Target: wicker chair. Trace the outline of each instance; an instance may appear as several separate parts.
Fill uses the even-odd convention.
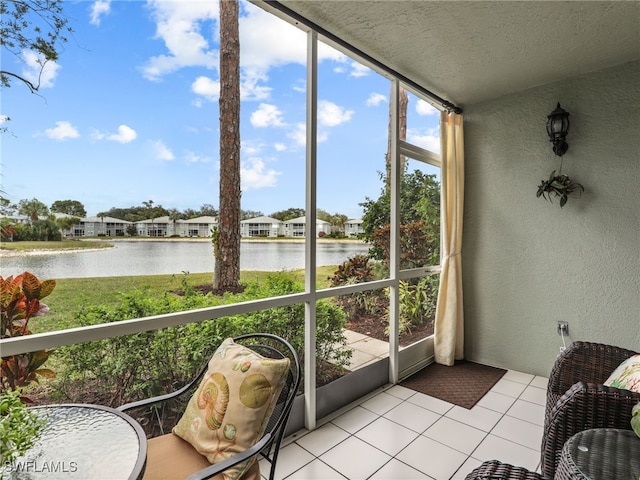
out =
[[[541,453],[541,470],[544,478],[554,478],[564,444],[573,435],[581,431],[593,428],[615,428],[630,429],[631,410],[640,400],[640,393],[626,390],[602,385],[621,362],[637,353],[623,348],[603,344],[575,341],[556,359],[548,382],[544,430]]]
[[[466,476],[464,480],[497,480],[501,479],[518,480],[545,480],[540,474],[530,471],[525,468],[515,466],[495,460],[490,460],[483,463]]]

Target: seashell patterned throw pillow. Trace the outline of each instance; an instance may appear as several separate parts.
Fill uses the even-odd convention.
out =
[[[622,362],[614,371],[605,382],[604,385],[629,390],[640,393],[640,354],[636,354]]]
[[[229,338],[222,343],[209,361],[208,368],[197,390],[189,401],[184,413],[172,432],[191,444],[196,450],[213,464],[226,459],[253,446],[261,437],[286,380],[290,364],[288,358],[274,359],[264,357]],[[240,479],[257,458],[253,458],[223,472],[225,480]]]

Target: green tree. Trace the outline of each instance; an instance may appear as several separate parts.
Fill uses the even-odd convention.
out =
[[[259,211],[245,210],[241,210],[241,220],[243,220],[264,216],[263,212]]]
[[[29,224],[19,224],[15,225],[14,241],[57,241],[61,240],[61,235],[59,226],[53,221],[48,218],[46,219],[33,221]]]
[[[41,73],[47,62],[57,61],[61,45],[67,41],[66,35],[73,31],[68,25],[68,19],[63,16],[62,0],[1,0],[0,5],[0,46],[5,54],[20,56],[26,51],[33,51],[38,55]],[[33,92],[39,91],[40,81],[33,82],[19,74],[2,69],[0,73],[0,84],[4,87],[10,87],[12,79],[22,82]]]
[[[35,198],[31,199],[32,200],[23,199],[18,202],[18,213],[22,215],[28,216],[32,222],[37,221],[40,216],[45,217],[49,215],[49,210],[46,204],[40,201]]]
[[[199,208],[201,209],[197,212],[197,216],[212,216],[214,217],[218,215],[218,210],[211,204],[204,204]]]
[[[16,228],[11,220],[7,218],[0,218],[0,239],[4,240],[13,241],[15,235],[17,231]]]
[[[82,218],[86,217],[86,210],[84,206],[80,201],[74,200],[56,200],[51,206],[51,212],[62,213]]]
[[[219,0],[220,20],[220,96],[219,100],[220,122],[220,173],[218,234],[214,246],[215,265],[213,286],[215,290],[234,291],[239,289],[240,267],[240,116],[240,49],[238,17],[239,13],[238,0]]]
[[[409,232],[413,235],[423,236],[433,243],[429,249],[437,257],[439,250],[440,211],[440,185],[435,175],[426,174],[418,169],[411,173],[402,174],[400,189],[400,215],[401,235]],[[382,173],[381,178],[385,184],[378,199],[374,200],[367,197],[365,202],[360,204],[364,209],[363,222],[363,236],[366,241],[374,242],[370,254],[374,259],[385,260],[385,246],[375,244],[374,239],[381,240],[378,230],[382,228],[387,228],[390,223],[390,194],[386,186],[386,177]],[[412,243],[409,239],[401,239],[401,242]],[[402,226],[413,224],[410,228],[403,229]],[[415,222],[420,222],[418,229]]]
[[[60,229],[62,231],[70,229],[74,225],[81,223],[81,218],[73,216],[69,217],[56,217],[54,220],[55,223]]]
[[[9,199],[2,197],[0,197],[0,215],[9,216],[10,216],[14,215],[17,209],[17,206],[11,203]]]
[[[347,215],[337,213],[331,214],[323,210],[318,209],[317,214],[317,218],[321,220],[325,221],[331,224],[332,230],[332,234],[344,232],[344,225],[348,219]]]
[[[289,209],[276,212],[269,215],[271,217],[277,219],[281,221],[286,221],[295,218],[301,217],[305,215],[305,209],[301,208],[289,208]]]

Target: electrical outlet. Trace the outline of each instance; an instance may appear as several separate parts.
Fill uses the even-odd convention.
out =
[[[558,335],[563,335],[568,336],[568,322],[564,321],[558,321],[557,324],[557,331]]]

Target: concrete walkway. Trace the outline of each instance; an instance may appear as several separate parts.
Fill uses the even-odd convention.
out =
[[[347,339],[347,347],[354,350],[350,362],[347,368],[352,371],[389,356],[389,346],[388,342],[375,339],[367,336],[363,334],[348,330],[345,330],[345,335]]]

